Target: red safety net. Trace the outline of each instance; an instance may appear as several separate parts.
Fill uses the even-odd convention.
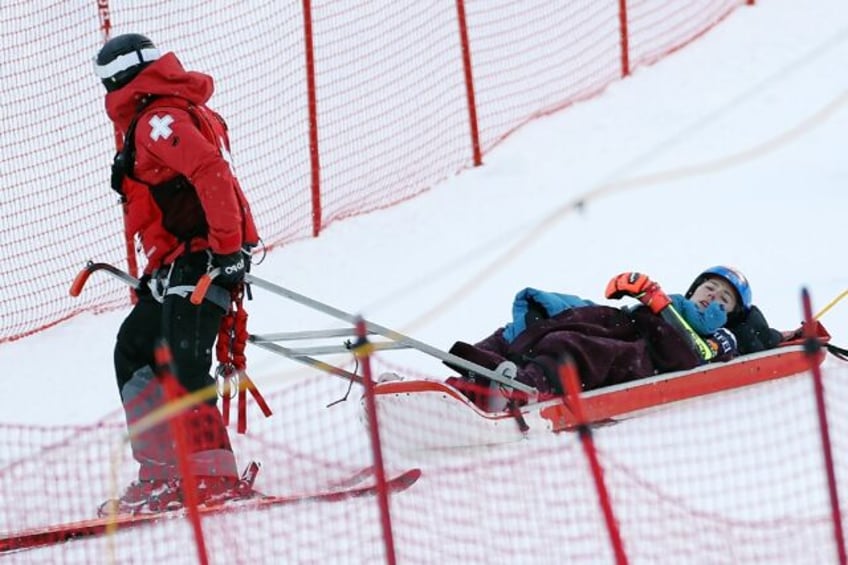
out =
[[[262,464],[254,487],[265,494],[308,499],[199,516],[208,563],[387,562],[386,522],[398,563],[490,563],[495,559],[513,563],[615,563],[615,551],[599,500],[598,483],[578,432],[549,432],[532,419],[524,440],[513,419],[504,418],[492,434],[464,444],[455,438],[468,437],[470,411],[437,403],[407,410],[379,428],[386,481],[391,481],[406,471],[421,469],[417,482],[387,488],[389,521],[382,515],[375,474],[367,470],[375,461],[362,387],[357,385],[344,403],[348,382],[326,374],[265,396],[274,413],[265,419],[256,403],[250,403],[248,433],[229,432],[241,468],[254,459]],[[810,373],[666,405],[637,415],[625,415],[592,431],[595,456],[624,553],[632,563],[837,563],[833,508],[822,451],[821,430]],[[0,550],[4,563],[199,563],[197,534],[189,517],[183,514],[97,536],[33,547],[69,537],[60,524],[94,518],[101,502],[121,492],[138,471],[126,441],[126,428],[117,420],[93,426],[0,425]],[[848,371],[833,359],[824,365],[824,388],[837,484],[844,484],[848,428]],[[372,362],[375,371],[439,379],[449,374],[417,375],[410,369],[382,361],[383,353]],[[183,420],[192,438],[209,437],[190,428],[197,418]],[[366,487],[350,496],[338,492]]]
[[[477,161],[522,124],[601,92],[609,83],[690,43],[746,1],[740,0],[525,2],[502,0],[432,4],[417,2],[139,2],[43,3],[15,0],[4,3],[3,118],[0,158],[6,188],[1,204],[4,263],[27,263],[28,270],[7,270],[0,292],[0,341],[20,338],[84,311],[125,305],[128,291],[104,277],[94,278],[79,299],[66,296],[69,283],[87,258],[123,265],[128,260],[117,199],[108,188],[109,164],[115,144],[89,60],[103,42],[101,16],[108,15],[111,34],[141,30],[180,55],[188,67],[212,73],[220,89],[211,102],[230,124],[237,169],[268,247],[314,236],[334,221],[408,200]],[[620,563],[599,498],[597,467],[601,469],[623,554],[633,563],[838,563],[832,499],[822,451],[822,422],[808,373],[665,405],[592,430],[596,461],[591,465],[578,432],[537,430],[522,439],[514,419],[501,420],[516,440],[445,445],[451,432],[466,429],[468,412],[437,407],[411,412],[380,432],[382,471],[375,470],[375,437],[360,385],[329,374],[315,373],[296,384],[264,394],[271,417],[247,394],[247,434],[237,433],[232,420],[229,435],[241,468],[253,460],[263,463],[254,486],[262,493],[290,498],[273,504],[190,517],[182,514],[84,539],[52,544],[69,536],[59,525],[94,518],[100,503],[119,492],[137,476],[122,415],[90,426],[0,425],[0,557],[8,563],[196,563],[309,563],[404,563]],[[846,482],[848,375],[843,365],[831,359],[822,367],[837,484]],[[376,376],[443,380],[451,371],[423,375],[380,354],[371,360]],[[183,421],[189,437],[206,437],[190,420]],[[82,537],[97,525],[73,529]]]
[[[176,52],[187,66],[213,75],[218,89],[210,104],[229,121],[236,171],[249,199],[265,244],[271,248],[315,235],[334,221],[397,204],[476,164],[503,138],[530,120],[596,94],[640,64],[649,63],[691,42],[746,2],[742,0],[691,0],[659,4],[648,1],[541,3],[530,6],[520,1],[416,3],[330,2],[193,2],[189,4],[108,1],[43,4],[15,0],[5,3],[0,19],[4,29],[2,84],[4,107],[0,159],[6,192],[0,203],[3,264],[25,264],[27,269],[8,269],[0,293],[0,342],[19,338],[85,311],[115,307],[128,301],[128,292],[102,279],[82,298],[70,299],[66,286],[87,259],[122,265],[143,261],[124,240],[117,195],[109,189],[109,166],[116,142],[103,106],[103,89],[93,74],[91,60],[108,33],[145,32],[164,48]]]

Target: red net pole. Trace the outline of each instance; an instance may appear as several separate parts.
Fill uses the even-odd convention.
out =
[[[320,187],[320,166],[318,144],[317,110],[312,21],[311,0],[303,0],[304,36],[305,46],[306,80],[308,103],[309,137],[309,146],[311,177],[313,237],[317,237],[320,233],[322,225],[322,213]]]
[[[370,361],[370,345],[367,339],[367,333],[364,320],[358,316],[356,323],[357,346],[355,353],[362,364],[366,406],[373,454],[376,483],[378,488],[377,495],[386,550],[386,564],[396,565],[396,559],[389,507],[389,495],[386,483],[386,477],[381,446],[373,382]]]
[[[100,22],[100,26],[104,44],[111,38],[111,20],[110,9],[108,0],[97,0],[97,5]],[[128,272],[135,277],[138,273],[138,268],[133,238],[133,234],[129,233],[126,227],[126,219],[124,232],[126,253]],[[117,127],[114,127],[113,132],[116,150],[120,151],[123,146],[123,136]],[[134,292],[130,289],[130,297],[132,302],[135,303],[137,299]]]
[[[627,0],[619,0],[619,24],[620,28],[621,68],[621,74],[622,78],[628,76],[630,73],[629,60],[629,35],[627,9]]]
[[[457,0],[456,5],[465,80],[471,139],[472,143],[473,159],[474,166],[481,166],[482,160],[479,137],[478,124],[471,57],[470,45],[468,35],[464,0]]]
[[[208,565],[208,554],[203,534],[197,499],[197,486],[195,478],[191,471],[188,459],[188,444],[184,421],[181,414],[175,414],[169,418],[169,424],[175,443],[178,465],[183,482],[183,491],[188,518],[192,526],[198,553],[198,563]],[[162,339],[155,348],[156,373],[164,391],[166,402],[170,404],[179,398],[180,392],[172,366],[172,356],[171,351],[166,341]]]
[[[587,424],[580,396],[581,387],[574,360],[568,359],[559,366],[559,376],[565,393],[563,399],[566,406],[571,408],[577,423],[576,427],[585,453],[588,460],[593,478],[617,565],[627,565],[628,561],[626,555],[603,476],[603,469],[598,459],[592,436],[591,428]]]
[[[821,346],[816,334],[817,322],[813,319],[811,301],[808,291],[805,287],[802,291],[802,298],[805,323],[804,325],[805,350],[810,361],[810,368],[813,378],[815,398],[818,415],[819,427],[831,506],[834,534],[839,565],[846,565],[846,551],[841,519],[840,506],[830,438],[822,376],[817,359]]]

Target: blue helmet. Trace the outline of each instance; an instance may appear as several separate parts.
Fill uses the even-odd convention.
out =
[[[752,303],[752,292],[747,278],[738,270],[732,267],[724,266],[714,266],[703,271],[693,282],[686,294],[686,298],[691,298],[696,288],[707,279],[716,276],[720,277],[728,282],[735,289],[738,300],[738,305],[736,311],[747,312],[750,310]]]

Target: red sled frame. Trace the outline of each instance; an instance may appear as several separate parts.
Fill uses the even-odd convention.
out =
[[[804,372],[810,368],[810,358],[803,345],[803,338],[783,343],[776,349],[742,356],[727,362],[709,364],[691,370],[673,372],[597,389],[580,394],[586,423],[600,423],[625,415],[671,403],[768,381]],[[450,396],[476,410],[481,417],[492,419],[512,418],[514,414],[506,412],[486,412],[473,405],[461,392],[446,384],[427,380],[381,382],[374,391],[379,395],[405,395],[434,392]],[[554,432],[573,429],[577,424],[574,414],[563,402],[560,397],[520,408],[522,413],[538,412]],[[831,336],[821,324],[817,323],[816,334],[820,343],[827,343]],[[820,365],[828,353],[824,347],[815,352],[815,364]]]

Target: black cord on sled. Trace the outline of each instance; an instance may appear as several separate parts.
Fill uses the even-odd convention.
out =
[[[843,361],[848,362],[848,349],[841,348],[832,344],[827,343],[829,344],[825,344],[826,350],[839,359]]]
[[[518,403],[514,397],[511,397],[507,399],[506,410],[515,420],[521,433],[526,434],[530,429],[519,407]]]
[[[325,406],[329,408],[347,400],[352,389],[352,387],[355,381],[354,376],[357,376],[358,370],[359,365],[358,358],[355,357],[355,362],[351,377],[349,380],[349,385],[347,390],[343,397],[332,402]],[[351,340],[346,340],[344,344],[346,348],[350,349],[352,346]]]

